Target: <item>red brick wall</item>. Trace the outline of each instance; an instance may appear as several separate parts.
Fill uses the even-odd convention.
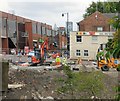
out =
[[[103,27],[103,31],[110,31],[110,29],[109,22],[110,18],[108,18],[101,13],[100,12],[96,12],[94,13],[85,19],[80,22],[79,25],[79,31],[96,31],[96,27],[98,26]],[[97,20],[95,16],[97,15]]]
[[[24,23],[22,22],[25,22],[25,31],[28,32],[28,37],[26,42],[27,44],[30,48],[31,49],[33,49],[33,40],[36,39],[40,38],[41,36],[38,34],[37,33],[33,34],[32,31],[32,22],[39,23],[39,22],[28,19],[18,16],[4,12],[2,12],[0,11],[2,13],[2,17],[5,18],[9,19],[10,20],[17,20],[18,24],[20,22]],[[8,45],[8,40],[6,39],[4,40],[3,38],[2,43],[3,43],[2,48],[9,48]],[[42,25],[46,27],[47,29],[51,29],[52,31],[52,26],[47,24],[42,23]],[[45,39],[46,35],[45,37],[42,38]]]
[[[17,22],[24,22],[24,18],[17,16]]]
[[[42,37],[41,36],[40,34],[39,34],[33,34],[33,40],[37,40]]]
[[[65,46],[67,42],[67,38],[63,35],[59,34],[59,49],[62,49],[62,43],[63,41]]]
[[[3,12],[2,11],[2,16],[3,18],[7,18],[7,13]]]
[[[8,38],[2,38],[2,48],[3,52],[9,53],[8,44]]]
[[[30,49],[33,49],[33,41],[32,28],[32,23],[30,22],[26,22],[25,25],[25,30],[28,34],[28,39],[27,39],[28,41],[28,45]]]

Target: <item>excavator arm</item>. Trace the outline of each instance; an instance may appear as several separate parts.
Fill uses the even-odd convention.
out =
[[[40,49],[41,53],[41,57],[44,57],[45,51],[44,49],[46,48],[47,51],[48,49],[48,39],[44,40],[46,41],[41,45],[41,51]]]

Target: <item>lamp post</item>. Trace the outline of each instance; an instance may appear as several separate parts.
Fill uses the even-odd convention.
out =
[[[66,27],[66,33],[67,45],[67,49],[69,52],[69,36],[68,27],[69,17],[69,13],[67,12],[68,13],[63,13],[62,12],[62,16],[63,18],[65,14],[67,15],[67,21],[66,25],[67,29]]]

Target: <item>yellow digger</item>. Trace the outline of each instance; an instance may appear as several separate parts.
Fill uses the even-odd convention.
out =
[[[99,51],[98,52],[96,58],[97,56],[97,63],[98,69],[101,69],[103,71],[109,71],[109,68],[116,68],[118,72],[119,71],[120,71],[118,67],[120,67],[120,59],[111,57],[108,57],[106,56],[107,52],[104,48],[103,50]]]
[[[103,71],[109,71],[109,68],[116,68],[118,71],[118,65],[120,65],[120,59],[108,58],[110,59],[103,58],[99,58],[97,61],[98,68],[99,68]]]

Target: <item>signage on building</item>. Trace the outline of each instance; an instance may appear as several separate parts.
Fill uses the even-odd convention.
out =
[[[88,32],[80,31],[75,34],[77,35],[102,35],[113,36],[113,33],[115,32],[96,32],[92,31]]]

